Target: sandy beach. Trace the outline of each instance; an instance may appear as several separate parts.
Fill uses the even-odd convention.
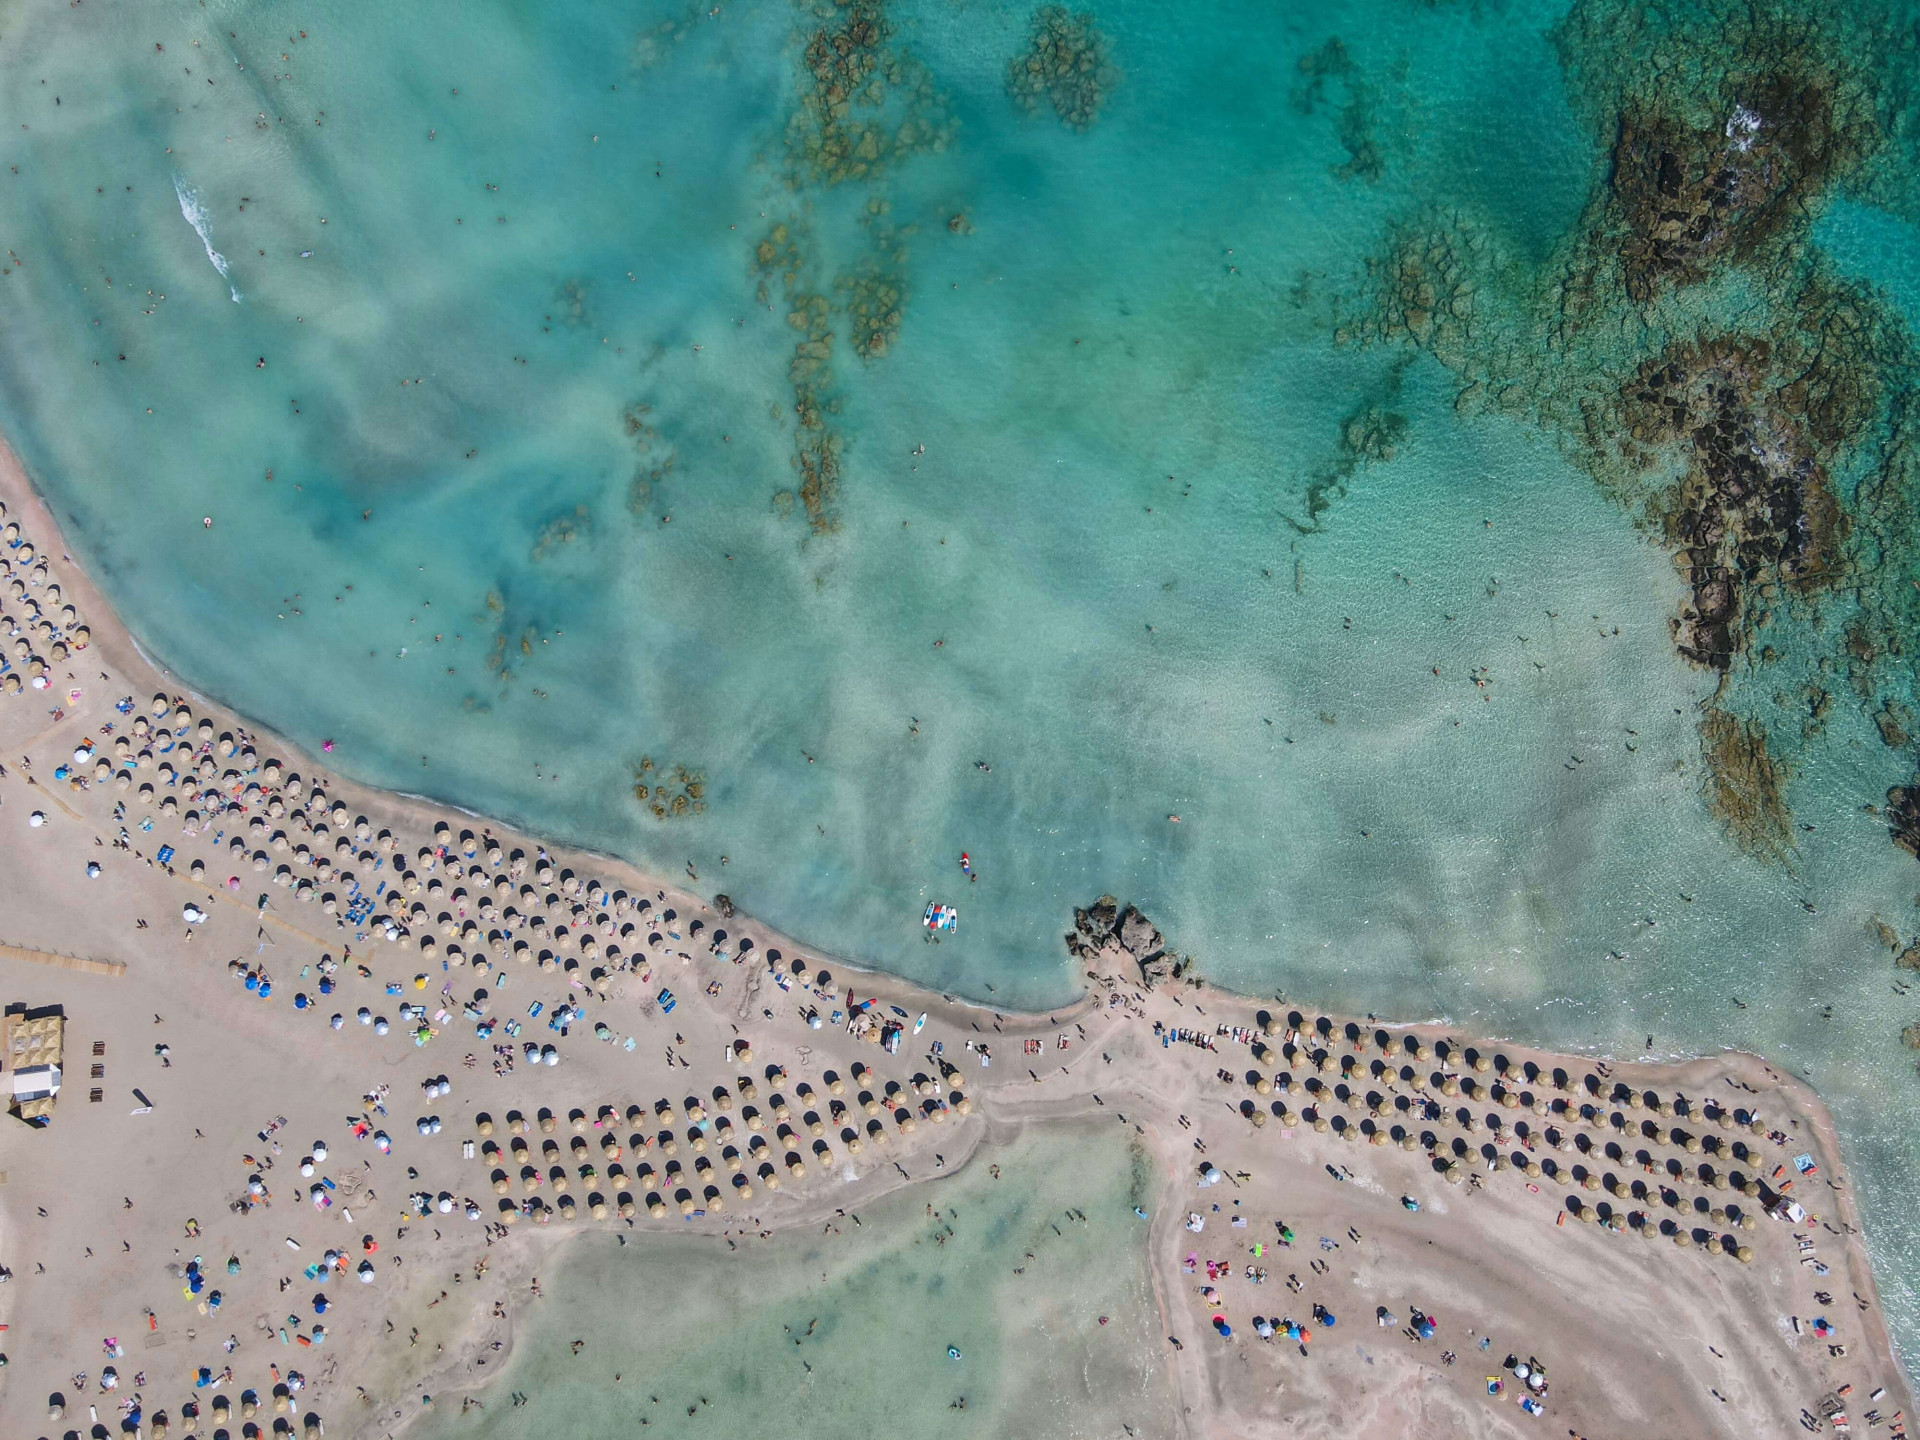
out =
[[[752,1265],[756,1245],[885,1194],[961,1172],[980,1145],[1069,1120],[1124,1127],[1153,1157],[1155,1197],[1140,1208],[1175,1405],[1160,1433],[1194,1436],[1792,1435],[1842,1425],[1902,1434],[1910,1390],[1890,1346],[1833,1126],[1815,1093],[1756,1057],[1727,1053],[1673,1066],[1601,1063],[1425,1025],[1242,997],[1142,969],[1100,916],[1090,919],[1080,1000],[1048,1015],[1001,1013],[849,967],[686,889],[463,813],[360,787],[155,670],[80,570],[11,454],[0,454],[9,658],[0,693],[0,1001],[64,1015],[63,1083],[45,1129],[0,1121],[0,1434],[27,1436],[270,1432],[380,1437],[453,1406],[504,1364],[560,1246],[583,1230],[667,1230],[703,1237],[719,1264]]]

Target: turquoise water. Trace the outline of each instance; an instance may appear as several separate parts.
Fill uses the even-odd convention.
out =
[[[770,0],[705,7],[570,5],[9,7],[0,96],[8,154],[0,421],[142,641],[180,674],[375,782],[429,793],[679,873],[827,949],[974,996],[1043,1005],[1072,991],[1058,933],[1102,890],[1138,901],[1211,975],[1244,988],[1630,1054],[1747,1045],[1805,1071],[1835,1104],[1855,1160],[1899,1333],[1920,1344],[1920,1222],[1903,1200],[1920,1100],[1876,917],[1910,940],[1918,875],[1865,810],[1914,768],[1850,701],[1805,738],[1787,721],[1794,847],[1785,866],[1743,856],[1704,808],[1697,710],[1715,679],[1675,657],[1668,623],[1684,597],[1675,569],[1526,406],[1456,413],[1457,377],[1425,351],[1335,340],[1374,290],[1364,263],[1396,225],[1469,212],[1517,292],[1548,276],[1606,173],[1605,143],[1569,87],[1566,4],[1100,5],[1107,83],[1084,132],[1009,99],[1007,66],[1028,44],[1029,11],[944,0],[898,0],[886,12],[876,168],[844,175],[809,154],[808,8]],[[1823,211],[1814,244],[1905,306],[1917,251],[1894,190],[1861,191]],[[642,758],[703,773],[702,812],[655,820],[629,792]],[[1833,651],[1849,612],[1836,598],[1780,643],[1808,667]],[[824,371],[795,361],[813,295],[835,334]],[[795,459],[838,445],[835,485],[809,507]],[[959,902],[960,934],[933,948],[916,923],[927,900]],[[1741,674],[1733,693],[1762,704],[1773,682]],[[1877,571],[1893,589],[1914,567],[1903,550]],[[1371,415],[1392,445],[1355,440]]]
[[[501,1375],[473,1394],[484,1409],[464,1414],[443,1394],[421,1428],[424,1436],[692,1435],[829,1437],[881,1432],[907,1440],[967,1434],[1020,1434],[1051,1439],[1168,1432],[1173,1406],[1147,1275],[1132,1156],[1121,1138],[1063,1124],[984,1150],[959,1177],[855,1209],[861,1221],[837,1220],[838,1234],[785,1235],[729,1253],[721,1240],[639,1234],[623,1249],[610,1234],[588,1235],[565,1251],[559,1273],[541,1277],[547,1298],[526,1315]]]

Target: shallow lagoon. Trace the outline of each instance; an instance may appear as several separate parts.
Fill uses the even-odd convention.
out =
[[[625,1248],[607,1234],[584,1235],[564,1252],[561,1270],[541,1280],[547,1298],[530,1309],[507,1368],[475,1396],[486,1409],[462,1415],[457,1399],[442,1394],[418,1433],[427,1438],[639,1434],[655,1435],[797,1436],[1021,1434],[1056,1440],[1114,1434],[1124,1421],[1141,1434],[1163,1433],[1172,1400],[1160,1358],[1141,1221],[1131,1212],[1140,1183],[1130,1147],[1109,1130],[1062,1124],[1039,1127],[982,1151],[950,1177],[856,1210],[861,1220],[837,1219],[838,1234],[782,1235],[729,1252],[723,1239],[635,1234]]]

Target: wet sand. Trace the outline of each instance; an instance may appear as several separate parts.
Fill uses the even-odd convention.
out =
[[[1259,1003],[1186,983],[1149,989],[1117,949],[1084,967],[1084,998],[1052,1015],[1007,1015],[858,971],[615,861],[540,843],[471,816],[357,786],[183,688],[144,658],[64,550],[11,456],[0,462],[0,498],[39,554],[1,551],[56,633],[35,633],[21,596],[0,595],[50,684],[0,697],[0,944],[126,965],[117,975],[0,957],[7,1001],[66,1008],[66,1079],[49,1129],[0,1123],[0,1310],[8,1367],[0,1377],[0,1431],[22,1435],[90,1434],[138,1390],[144,1431],[198,1404],[198,1434],[281,1418],[339,1435],[394,1433],[498,1373],[533,1291],[573,1232],[665,1230],[747,1263],[762,1233],[817,1228],[878,1196],[956,1173],[980,1147],[1069,1120],[1114,1126],[1153,1159],[1145,1226],[1160,1347],[1174,1400],[1143,1434],[1580,1434],[1789,1435],[1836,1402],[1854,1419],[1911,1408],[1878,1305],[1829,1119],[1812,1092],[1753,1057],[1723,1054],[1676,1066],[1600,1065],[1507,1043]],[[1544,1420],[1522,1414],[1509,1356],[1547,1370]],[[848,992],[901,1031],[895,1049],[848,1031]],[[1307,1346],[1257,1334],[1254,1316],[1306,1326]],[[1798,1223],[1761,1213],[1781,1194],[1812,1212]],[[1431,1339],[1406,1332],[1415,1307],[1436,1317]],[[531,1062],[526,1042],[554,1047],[556,1066]]]

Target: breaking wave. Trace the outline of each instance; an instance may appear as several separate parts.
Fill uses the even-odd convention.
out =
[[[196,192],[180,175],[176,174],[174,184],[182,215],[192,227],[204,246],[207,256],[222,278],[228,282],[232,300],[239,304],[241,295],[231,281],[228,262],[214,247],[209,236],[207,215]]]

